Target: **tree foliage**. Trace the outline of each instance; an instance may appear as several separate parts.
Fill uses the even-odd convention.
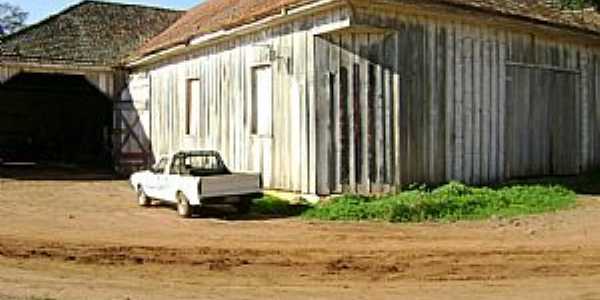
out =
[[[28,13],[22,10],[19,6],[13,5],[9,3],[4,2],[0,2],[0,37],[14,32],[18,30],[24,26]]]

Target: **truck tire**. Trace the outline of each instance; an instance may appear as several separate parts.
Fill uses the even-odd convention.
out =
[[[151,201],[147,196],[141,186],[139,186],[137,190],[138,205],[144,207],[146,207],[150,205]]]
[[[188,200],[186,196],[182,193],[178,193],[177,198],[177,211],[179,216],[183,218],[190,218],[192,215],[193,209]]]

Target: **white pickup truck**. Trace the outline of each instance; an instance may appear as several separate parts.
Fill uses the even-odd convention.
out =
[[[177,211],[180,216],[185,218],[189,217],[201,207],[206,206],[234,205],[240,213],[246,213],[254,199],[262,196],[262,180],[260,174],[231,173],[217,151],[183,151],[167,156],[161,157],[151,170],[134,173],[130,178],[130,182],[137,193],[139,206],[149,206],[152,200],[157,200],[177,204]]]

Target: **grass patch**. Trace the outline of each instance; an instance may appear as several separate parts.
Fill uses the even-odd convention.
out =
[[[495,189],[470,187],[456,182],[453,182],[432,190],[421,188],[383,197],[370,197],[350,195],[341,197],[325,203],[312,207],[302,213],[303,217],[314,219],[329,220],[371,220],[395,222],[450,221],[468,219],[482,219],[494,216],[506,217],[547,212],[568,208],[574,205],[576,197],[574,192],[561,186],[525,185],[508,186]]]

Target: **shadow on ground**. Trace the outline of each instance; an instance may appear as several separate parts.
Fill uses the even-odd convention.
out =
[[[510,180],[497,186],[499,187],[505,186],[520,185],[559,185],[573,191],[578,194],[595,195],[600,195],[600,169],[584,172],[583,174],[575,176],[557,176],[545,177],[523,178]]]
[[[192,219],[217,219],[231,221],[255,221],[275,219],[281,219],[298,217],[311,207],[305,204],[291,204],[286,201],[273,198],[266,196],[265,198],[255,199],[253,204],[249,212],[244,214],[238,212],[233,206],[208,207],[204,207],[194,214]],[[176,215],[176,205],[162,202],[155,201],[148,209],[167,209],[172,210]]]

